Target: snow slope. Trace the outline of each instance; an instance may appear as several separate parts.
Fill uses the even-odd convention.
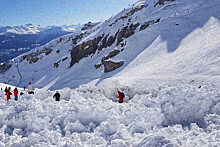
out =
[[[60,90],[61,98],[61,102],[55,102],[52,97],[55,91],[46,91],[42,89],[36,89],[34,96],[26,94],[19,96],[19,102],[12,100],[7,104],[3,91],[0,91],[0,146],[32,146],[36,147],[41,146],[55,146],[82,147],[86,146],[91,147],[103,146],[118,147],[156,147],[165,146],[176,147],[180,146],[195,147],[200,147],[219,146],[220,123],[219,90],[216,86],[211,85],[203,86],[199,88],[191,83],[185,84],[180,82],[179,84],[170,86],[165,84],[144,86],[144,91],[142,85],[134,87],[124,87],[123,91],[126,93],[125,103],[119,105],[116,98],[116,89],[111,86],[101,88],[85,85],[73,90],[67,88]],[[7,85],[0,84],[1,88]],[[23,90],[19,89],[20,93]]]
[[[53,51],[47,56],[43,54],[38,56],[39,60],[35,63],[29,64],[27,60],[21,60],[22,56],[15,58],[11,68],[1,76],[0,81],[23,87],[30,81],[37,87],[41,88],[49,84],[49,89],[58,89],[66,87],[75,88],[82,84],[90,83],[97,86],[98,85],[102,86],[117,83],[122,86],[127,86],[132,85],[138,82],[144,84],[150,82],[154,82],[158,83],[163,82],[168,84],[172,83],[176,84],[180,81],[188,82],[194,80],[200,83],[212,83],[219,86],[220,47],[219,36],[220,26],[219,22],[220,4],[218,0],[209,1],[201,0],[192,1],[188,0],[177,0],[173,1],[163,0],[146,0],[140,1],[99,25],[78,35],[68,35],[54,40],[44,46],[35,49],[27,53],[26,55],[49,48]],[[86,55],[75,64],[73,51],[79,46],[83,46],[82,51],[91,50],[91,46],[84,46],[83,45],[104,35],[110,40],[110,36],[116,36],[116,40],[108,46],[99,50],[97,49],[94,53]],[[95,70],[94,65],[101,63],[104,56],[106,56],[115,49],[121,52],[109,60],[114,62],[123,61],[123,66],[111,72],[104,72],[104,65]],[[56,69],[54,65],[56,63],[60,64]],[[103,42],[100,42],[96,45],[101,46]],[[116,32],[123,32],[123,30],[127,30],[121,34]],[[125,36],[120,38],[120,34]],[[66,61],[61,61],[67,57]],[[60,50],[59,54],[56,50]],[[19,73],[17,67],[19,68]]]

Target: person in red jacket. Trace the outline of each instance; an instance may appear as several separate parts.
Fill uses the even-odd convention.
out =
[[[117,102],[122,103],[123,103],[124,95],[124,93],[119,91],[118,90],[118,95],[119,101]]]
[[[18,99],[18,91],[16,87],[14,90],[15,101],[19,100]]]
[[[9,87],[5,94],[7,99],[7,103],[9,100],[10,98],[11,100],[10,95],[12,95],[11,91],[10,93],[10,89],[12,88]]]

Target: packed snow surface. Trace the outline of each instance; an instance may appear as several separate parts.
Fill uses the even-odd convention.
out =
[[[46,91],[42,89],[36,89],[35,95],[29,95],[23,91],[25,94],[19,97],[19,101],[12,100],[7,104],[3,91],[0,91],[0,146],[11,146],[15,147],[26,146],[32,146],[36,147],[45,146],[60,146],[71,147],[75,146],[80,147],[86,146],[90,147],[94,146],[129,147],[129,146],[140,147],[156,147],[160,146],[173,147],[182,146],[193,147],[220,146],[220,91],[215,85],[197,85],[192,81],[189,83],[182,83],[170,85],[163,84],[147,85],[144,87],[138,84],[133,87],[123,87],[119,88],[125,92],[125,102],[121,104],[117,103],[116,86],[112,86],[100,88],[87,85],[83,85],[76,89],[72,89],[66,88],[59,91],[61,95],[61,102],[54,101],[53,97],[54,91]],[[23,90],[19,89],[20,93]],[[1,84],[2,87],[6,86]]]

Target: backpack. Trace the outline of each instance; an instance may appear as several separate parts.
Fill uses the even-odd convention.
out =
[[[125,96],[123,92],[121,92],[122,98],[126,97]]]

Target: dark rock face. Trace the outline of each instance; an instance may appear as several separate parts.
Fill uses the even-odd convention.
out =
[[[71,60],[72,58],[70,65],[70,67],[74,65],[74,64],[79,62],[83,57],[86,57],[90,55],[95,53],[99,46],[98,45],[101,40],[102,39],[104,35],[100,36],[92,40],[90,40],[88,41],[78,45],[74,47],[71,51]]]
[[[41,51],[40,50],[40,54],[45,54],[46,56],[50,54],[52,51],[52,49],[46,48],[44,49]]]
[[[176,1],[174,0],[160,0],[153,6],[156,7],[158,5],[165,5],[163,4],[167,1]]]
[[[78,41],[78,40],[82,39],[82,38],[84,34],[82,33],[76,36],[72,39],[73,44],[76,45]]]
[[[63,40],[62,36],[60,39],[59,37],[59,41],[58,39],[57,43],[61,43]]]
[[[90,55],[94,54],[97,50],[100,51],[104,48],[105,48],[112,45],[115,42],[118,32],[114,35],[116,36],[111,36],[102,34],[102,35],[97,37],[97,38],[88,41],[78,45],[74,47],[73,48],[71,51],[71,60],[70,67],[74,65],[74,64],[79,62],[82,58],[87,57]]]
[[[96,64],[93,66],[97,69],[100,67],[102,66],[100,65],[104,65],[105,71],[105,72],[109,72],[114,70],[120,67],[124,64],[123,61],[117,62],[116,63],[111,61],[105,61],[119,54],[121,52],[118,50],[114,50],[107,55],[108,56],[103,57],[100,64]]]
[[[82,58],[87,57],[90,55],[95,53],[97,51],[95,50],[101,51],[102,49],[112,45],[116,40],[117,38],[117,45],[119,45],[123,40],[123,38],[127,38],[134,34],[136,29],[139,25],[139,23],[138,23],[134,25],[132,24],[123,28],[117,32],[116,33],[114,36],[104,35],[104,34],[92,40],[85,42],[74,47],[71,51],[71,60],[70,67],[74,65],[74,64],[79,62]]]
[[[102,48],[110,47],[115,41],[119,31],[115,34],[115,36],[109,36],[108,34],[106,38],[106,40],[103,39],[103,41],[102,41],[102,45],[99,50],[101,50]],[[108,36],[109,36],[109,37]],[[107,39],[108,38],[108,39]]]
[[[56,53],[58,54],[60,51],[61,50],[57,50]]]
[[[127,38],[128,38],[134,34],[138,27],[140,26],[140,31],[144,30],[145,29],[149,26],[154,24],[160,22],[160,17],[159,19],[148,21],[143,24],[140,25],[140,23],[132,24],[129,23],[125,26],[120,29],[112,36],[108,34],[103,34],[91,40],[84,42],[81,44],[76,45],[83,37],[84,34],[81,34],[72,39],[73,42],[76,46],[73,47],[71,51],[71,61],[70,66],[71,68],[74,64],[79,62],[82,58],[87,57],[96,53],[97,52],[98,53],[103,49],[111,46],[116,42],[118,47],[119,46],[123,47],[126,45],[126,41],[123,40]],[[107,56],[102,58],[101,64],[105,65],[105,71],[109,72],[111,68],[110,67],[112,64],[113,68],[111,69],[116,69],[111,61],[105,61],[115,56],[121,52],[117,50],[116,50],[112,52]],[[133,9],[124,16],[121,17],[117,19],[116,20],[112,25],[121,19],[124,19],[132,15],[136,12],[141,10],[146,7],[148,6],[146,5],[142,5],[141,7]],[[99,64],[95,64],[97,65],[94,65],[96,69],[100,67],[101,65]],[[115,63],[117,65],[123,66],[122,62],[118,62],[121,64]],[[127,20],[131,22],[131,18],[128,19],[130,20]],[[103,64],[104,62],[106,65]]]
[[[2,74],[8,70],[8,68],[9,70],[12,65],[11,63],[7,62],[5,63],[1,63],[0,66],[0,73]]]
[[[103,60],[107,60],[115,56],[121,52],[118,50],[114,50],[111,52],[106,56],[101,59]]]
[[[58,68],[59,64],[59,62],[55,62],[57,63],[54,63],[54,68]]]
[[[134,13],[139,11],[142,10],[142,9],[147,7],[147,5],[142,5],[141,7],[133,9],[127,13],[125,15],[120,17],[121,18],[116,19],[114,23],[113,21],[113,23],[109,25],[110,27],[114,25],[116,23],[121,20],[123,20],[128,17],[133,15]],[[129,19],[130,21],[132,20],[130,19]]]
[[[21,57],[21,61],[25,60],[26,59],[29,63],[30,64],[35,63],[40,59],[39,56],[40,55],[45,54],[46,56],[50,54],[52,51],[52,49],[47,48],[43,48],[45,49],[39,51],[39,50],[35,52],[28,54],[30,55],[25,55]]]
[[[119,43],[123,41],[123,38],[127,38],[133,35],[134,34],[136,29],[139,25],[139,23],[135,24],[136,25],[131,24],[130,26],[126,26],[123,28],[121,30],[118,34],[117,41],[117,45],[119,45]]]
[[[159,23],[160,22],[160,18],[158,18],[158,19],[145,22],[142,26],[141,24],[140,31],[144,30],[151,25],[156,24],[154,23]]]
[[[82,31],[93,28],[94,27],[98,24],[100,23],[94,23],[88,22],[88,23],[84,25],[82,29],[81,28]]]
[[[62,60],[62,62],[68,59],[68,57],[64,57]]]
[[[68,57],[65,57],[63,58],[58,61],[54,63],[54,68],[58,68],[59,67],[59,63],[64,61],[68,59]]]
[[[102,64],[96,64],[94,66],[97,70],[100,66],[101,67]]]
[[[35,55],[31,55],[27,57],[27,62],[28,60],[29,64],[36,63],[39,59],[40,58],[33,56]]]
[[[106,61],[103,60],[102,63],[104,66],[104,71],[105,73],[113,71],[116,69],[117,69],[125,64],[124,63],[123,61],[118,62]]]

